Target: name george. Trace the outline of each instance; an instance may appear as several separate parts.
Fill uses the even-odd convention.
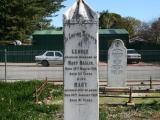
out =
[[[88,54],[88,49],[72,49],[72,54]]]

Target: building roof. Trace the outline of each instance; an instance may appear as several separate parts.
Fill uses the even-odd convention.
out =
[[[42,31],[38,30],[33,33],[33,35],[58,35],[63,34],[63,30],[56,30],[52,29],[50,30],[40,30]],[[128,34],[128,32],[124,29],[99,29],[99,34],[115,34],[113,35],[118,34]]]
[[[52,29],[50,30],[37,30],[32,34],[35,35],[54,35],[63,34],[63,31],[61,30],[56,30]]]
[[[128,30],[122,29],[99,29],[99,34],[130,34],[126,31]]]

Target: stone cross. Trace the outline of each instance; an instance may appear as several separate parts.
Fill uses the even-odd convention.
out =
[[[111,47],[109,48],[108,55],[108,86],[111,87],[125,87],[126,75],[127,59],[127,51],[122,40],[117,39],[113,41]]]
[[[99,93],[98,84],[98,77],[99,79],[98,72],[98,32],[98,15],[82,0],[77,0],[72,7],[69,8],[64,14],[63,22],[64,24],[64,120],[98,120],[99,118],[99,107],[98,91]]]

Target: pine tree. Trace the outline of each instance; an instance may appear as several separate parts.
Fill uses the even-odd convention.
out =
[[[64,7],[61,3],[65,0],[1,0],[0,3],[0,40],[13,40],[18,39],[23,40],[27,38],[27,36],[31,34],[36,29],[40,22],[47,22],[46,26],[51,21],[46,19],[46,18],[52,16],[53,13],[57,12],[60,8]]]

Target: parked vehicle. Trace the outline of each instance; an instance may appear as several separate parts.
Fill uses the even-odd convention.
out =
[[[35,56],[35,59],[36,63],[41,64],[42,64],[42,66],[48,67],[46,66],[54,65],[63,64],[63,55],[61,51],[47,51],[43,54],[38,56]]]
[[[127,63],[134,63],[132,62],[139,63],[141,60],[141,54],[140,54],[134,49],[127,49]]]

